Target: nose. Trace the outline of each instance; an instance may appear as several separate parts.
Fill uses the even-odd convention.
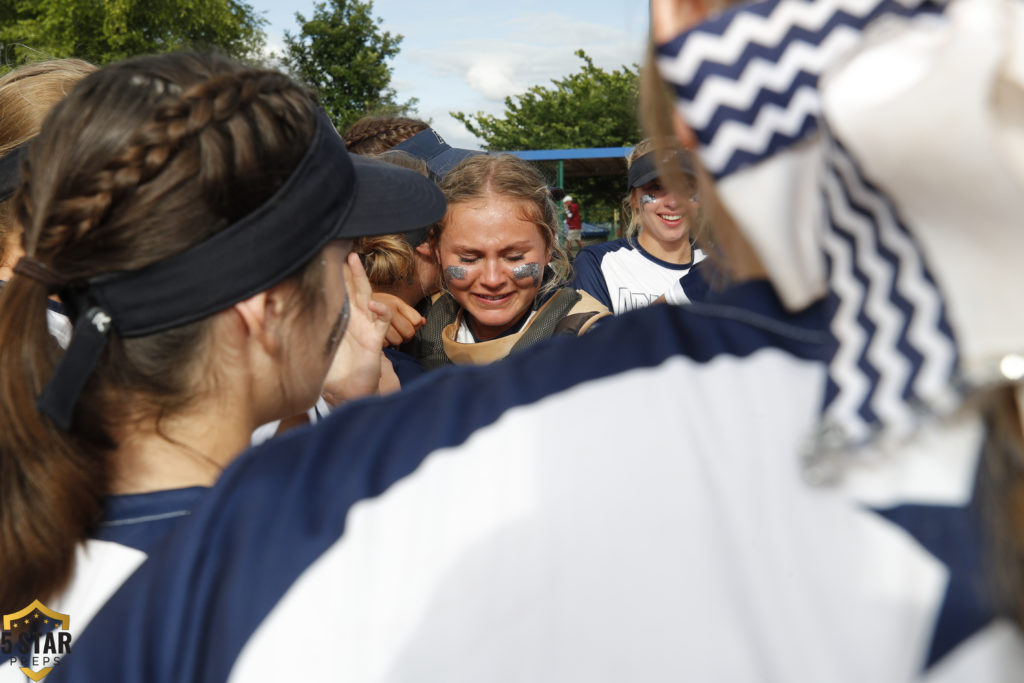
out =
[[[482,285],[489,288],[500,288],[504,283],[506,278],[503,267],[498,259],[489,259],[485,262],[482,275],[480,279]]]

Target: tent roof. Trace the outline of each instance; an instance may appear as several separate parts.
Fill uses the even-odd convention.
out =
[[[507,152],[528,161],[538,161],[563,162],[564,178],[570,178],[600,176],[625,176],[627,172],[626,160],[633,149],[632,147],[604,147],[598,148],[548,150],[525,150]]]

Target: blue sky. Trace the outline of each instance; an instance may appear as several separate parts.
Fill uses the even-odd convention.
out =
[[[578,70],[582,62],[572,53],[582,47],[601,68],[612,69],[641,62],[648,21],[647,3],[640,0],[520,0],[516,2],[433,0],[374,0],[372,13],[383,20],[383,29],[404,36],[399,54],[393,61],[392,83],[401,102],[411,97],[419,98],[418,115],[427,120],[454,146],[476,148],[480,143],[458,122],[449,116],[448,111],[502,113],[504,98]],[[270,22],[267,28],[269,46],[280,50],[284,30],[296,32],[295,12],[311,16],[314,0],[249,0],[250,4]]]

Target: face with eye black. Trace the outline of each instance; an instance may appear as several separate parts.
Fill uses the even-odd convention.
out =
[[[689,239],[689,212],[696,207],[696,200],[681,199],[664,188],[658,178],[644,185],[633,189],[631,193],[631,202],[633,207],[640,210],[643,233],[663,247],[669,247]]]
[[[544,268],[551,259],[551,249],[547,244],[539,226],[527,219],[530,207],[526,200],[488,194],[485,198],[450,204],[437,247],[437,255],[447,289],[466,312],[469,324],[475,336],[482,341],[495,338],[511,328],[531,307],[538,292]]]

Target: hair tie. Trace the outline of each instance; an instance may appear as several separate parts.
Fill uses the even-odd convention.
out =
[[[67,279],[43,263],[27,255],[21,257],[12,270],[18,274],[26,276],[39,282],[45,286],[51,291],[55,291],[66,287],[68,283]]]

